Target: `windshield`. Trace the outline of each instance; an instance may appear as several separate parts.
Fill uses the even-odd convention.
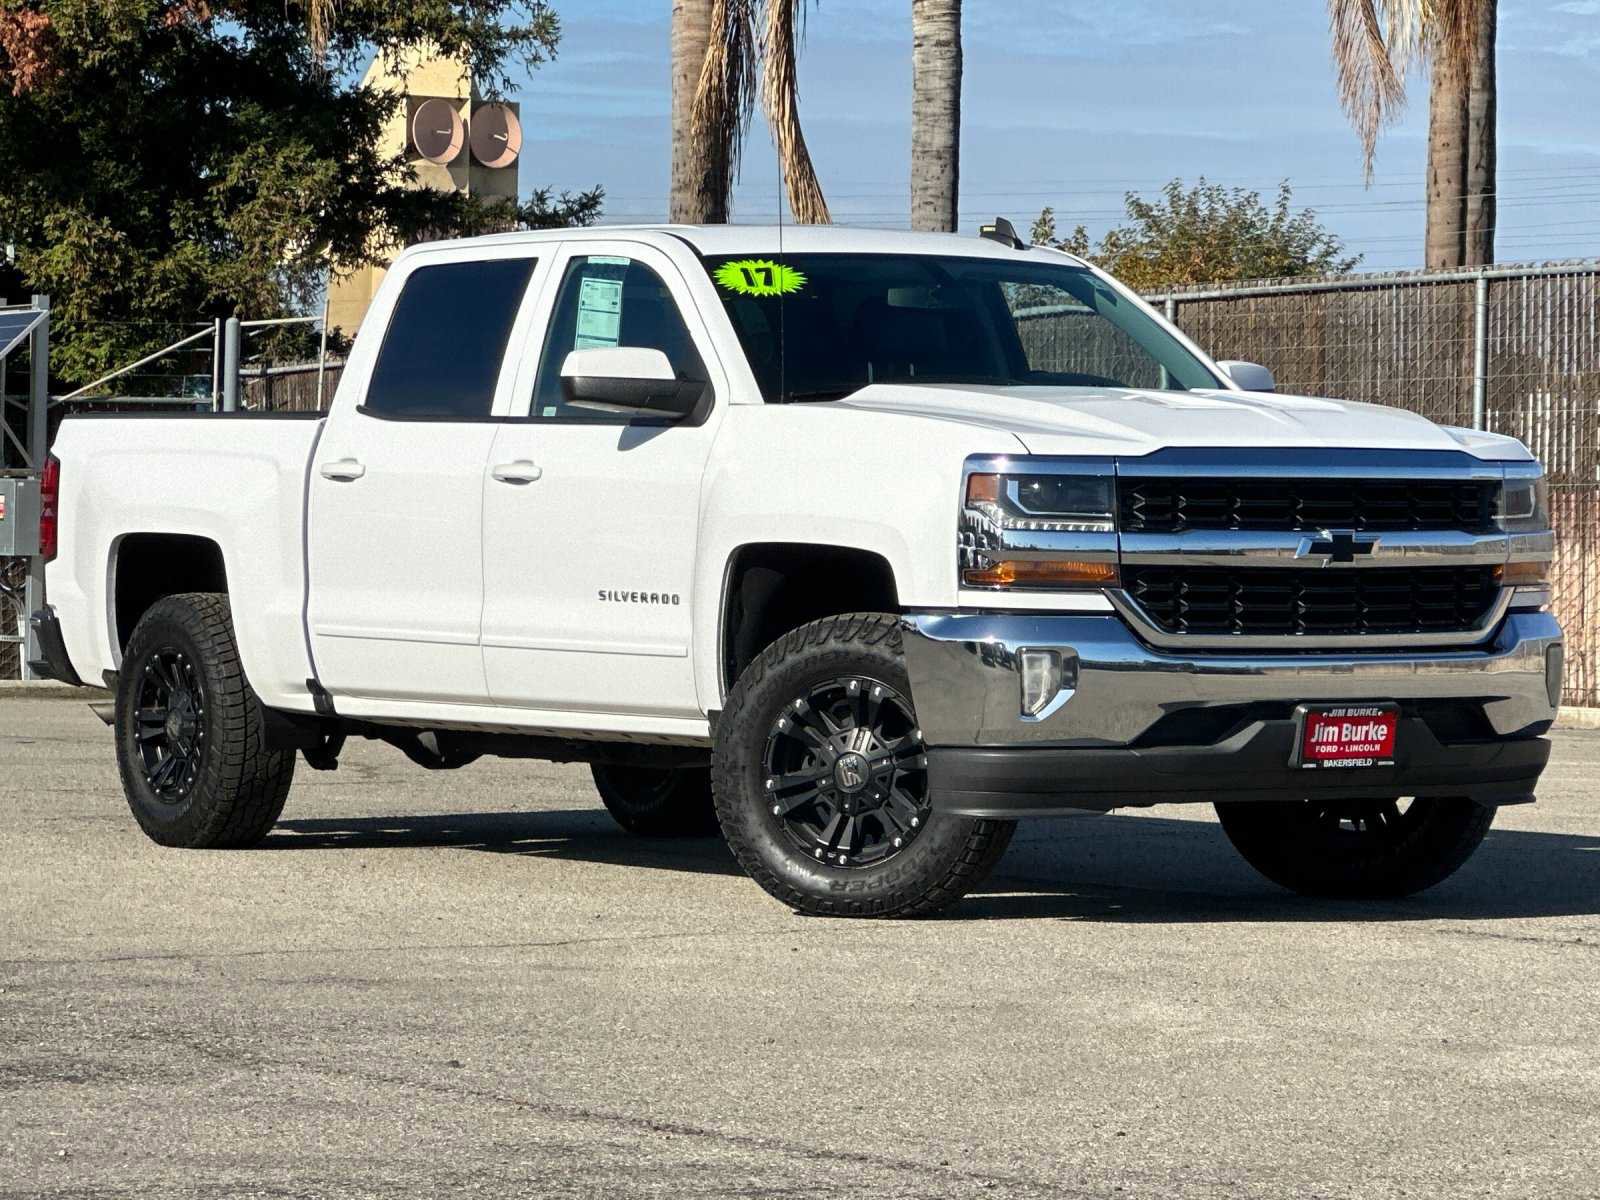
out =
[[[725,256],[704,259],[767,402],[835,400],[871,383],[1116,387],[1175,390],[1226,386],[1156,320],[1087,269],[1058,263],[1025,264],[1007,260],[921,255],[804,254],[775,259]]]

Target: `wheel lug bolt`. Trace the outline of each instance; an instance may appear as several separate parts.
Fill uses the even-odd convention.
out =
[[[893,839],[893,846],[896,848],[900,848],[903,844],[903,840],[900,836]]]
[[[772,808],[772,813],[775,815],[781,815],[781,806],[775,804]]]
[[[919,826],[921,820],[917,817],[913,817],[911,820],[911,825],[915,827]]]

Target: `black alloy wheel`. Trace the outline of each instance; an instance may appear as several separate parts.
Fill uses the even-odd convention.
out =
[[[147,660],[138,687],[135,738],[146,782],[156,798],[164,803],[177,804],[186,798],[197,779],[206,737],[204,687],[192,661],[175,647],[163,646]]]
[[[869,867],[889,859],[909,845],[925,827],[930,812],[924,745],[909,701],[892,686],[868,676],[849,676],[820,682],[782,711],[770,728],[763,757],[770,808],[792,840],[815,859],[838,867]]]

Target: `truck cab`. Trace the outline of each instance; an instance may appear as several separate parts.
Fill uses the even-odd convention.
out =
[[[1215,361],[1129,290],[1087,262],[1005,238],[722,226],[563,230],[424,245],[401,254],[373,303],[327,414],[68,418],[55,445],[56,556],[36,624],[52,675],[115,686],[119,759],[134,815],[158,842],[238,845],[266,835],[300,758],[329,769],[349,736],[387,740],[425,768],[457,768],[486,753],[591,762],[601,798],[627,829],[651,835],[721,831],[756,882],[796,909],[848,916],[935,912],[982,880],[1021,818],[1182,801],[1215,803],[1228,837],[1268,876],[1301,891],[1354,896],[1411,892],[1446,877],[1481,839],[1499,805],[1532,799],[1559,696],[1562,634],[1548,610],[1549,523],[1541,468],[1513,438],[1437,426],[1402,410],[1275,393],[1263,368]]]

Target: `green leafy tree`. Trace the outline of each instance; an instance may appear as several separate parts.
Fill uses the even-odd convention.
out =
[[[602,194],[556,197],[540,191],[522,206],[409,187],[405,158],[379,153],[380,130],[400,98],[356,82],[367,58],[427,46],[463,61],[486,92],[503,91],[513,63],[535,66],[555,52],[561,27],[545,0],[38,0],[0,0],[0,282],[0,295],[52,294],[52,365],[61,383],[83,382],[164,343],[175,326],[238,313],[259,318],[302,309],[320,292],[329,262],[362,263],[379,247],[443,235],[594,220]]]
[[[1046,207],[1033,225],[1033,239],[1095,262],[1141,292],[1193,284],[1341,273],[1353,269],[1360,257],[1345,255],[1343,242],[1320,223],[1312,209],[1294,212],[1289,182],[1280,183],[1275,202],[1268,206],[1259,193],[1246,189],[1228,189],[1202,179],[1187,189],[1179,179],[1166,184],[1159,200],[1151,201],[1129,192],[1124,199],[1129,223],[1112,229],[1094,247],[1082,224],[1067,238],[1058,237],[1054,210]]]

